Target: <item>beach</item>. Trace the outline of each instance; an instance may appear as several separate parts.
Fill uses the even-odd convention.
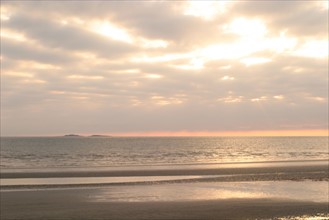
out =
[[[295,163],[258,163],[191,166],[183,166],[171,168],[165,167],[153,167],[145,170],[145,167],[104,169],[98,172],[77,170],[63,171],[57,170],[44,172],[36,171],[29,173],[25,171],[5,172],[1,174],[1,219],[299,219],[311,218],[322,219],[328,219],[328,165],[327,161],[305,162]]]
[[[89,202],[87,197],[95,191],[91,189],[77,190],[70,189],[71,190],[41,191],[7,192],[2,194],[2,210],[1,219],[262,219],[260,218],[269,219],[292,216],[313,216],[319,213],[328,213],[328,203],[324,203],[271,199],[238,199],[212,200],[168,202]]]
[[[0,80],[0,220],[218,220],[329,220],[329,162],[328,55],[329,0],[43,0],[0,0],[1,71]]]

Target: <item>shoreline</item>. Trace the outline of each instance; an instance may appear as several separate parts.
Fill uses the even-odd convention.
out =
[[[119,177],[114,177],[106,178],[102,177],[72,178],[51,178],[9,179],[1,179],[0,191],[25,190],[29,190],[36,189],[40,190],[51,189],[72,188],[70,189],[79,188],[100,188],[110,186],[126,186],[143,185],[145,186],[155,184],[195,183],[210,182],[259,182],[270,181],[274,182],[283,181],[322,181],[329,182],[329,172],[303,172],[301,173],[283,173],[271,174],[267,173],[263,174],[252,174],[212,176],[200,176],[196,177],[188,176],[138,176],[137,178],[129,177],[126,179]],[[100,179],[95,181],[95,178]],[[91,181],[87,182],[89,178]]]
[[[0,191],[27,190],[36,190],[57,189],[70,188],[68,189],[81,188],[99,188],[111,186],[132,186],[140,185],[145,186],[159,184],[191,183],[214,182],[220,183],[223,182],[253,182],[270,181],[274,182],[283,181],[324,181],[329,182],[329,166],[325,165],[312,165],[308,164],[304,166],[271,166],[265,167],[215,168],[193,169],[174,169],[122,170],[84,171],[77,171],[35,172],[29,173],[27,172],[1,173],[0,186]]]
[[[159,167],[155,166],[143,167],[133,167],[111,168],[89,168],[84,169],[82,168],[68,169],[20,170],[1,170],[0,177],[1,179],[28,178],[53,178],[76,177],[115,177],[138,176],[181,176],[185,175],[189,176],[194,175],[226,175],[259,174],[273,174],[286,173],[295,174],[293,173],[329,172],[329,161],[316,161],[318,162],[300,163],[261,163],[243,164],[215,165],[195,166],[197,165],[185,166],[165,166]]]
[[[247,167],[251,166],[255,166],[258,164],[265,164],[273,166],[289,166],[289,164],[302,165],[308,164],[311,165],[322,165],[324,164],[329,165],[329,158],[325,159],[307,159],[299,160],[301,159],[295,160],[281,160],[259,161],[247,161],[215,162],[207,162],[183,163],[161,164],[163,163],[155,164],[124,164],[105,166],[106,165],[94,166],[82,166],[78,167],[74,166],[69,166],[47,167],[11,167],[13,168],[3,166],[0,168],[12,172],[19,172],[29,170],[47,170],[51,171],[51,170],[55,171],[59,169],[77,170],[82,169],[88,169],[92,170],[99,169],[109,169],[107,170],[116,169],[136,169],[148,167],[161,168],[161,167],[170,168],[170,167],[174,169],[178,167],[230,167],[243,166]]]

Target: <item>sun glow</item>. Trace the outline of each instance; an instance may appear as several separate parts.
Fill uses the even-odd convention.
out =
[[[1,12],[0,19],[4,21],[11,19],[10,18],[10,16],[6,14],[2,14]]]
[[[170,44],[166,41],[162,40],[152,40],[142,39],[140,40],[143,46],[143,47],[148,48],[165,48]]]
[[[251,131],[163,131],[137,132],[117,133],[113,133],[110,135],[125,136],[146,136],[144,137],[151,136],[162,136],[166,137],[174,136],[172,137],[189,136],[191,137],[196,136],[251,136],[328,136],[329,132],[328,130],[260,130],[255,130]]]
[[[238,18],[233,20],[230,24],[224,26],[223,28],[225,32],[229,33],[233,33],[238,35],[242,37],[243,38],[252,38],[252,39],[264,37],[267,32],[267,29],[264,23],[260,20],[254,20],[243,18]]]
[[[131,62],[140,63],[149,63],[166,62],[173,61],[179,59],[185,58],[189,58],[191,56],[188,54],[165,54],[167,55],[159,56],[150,56],[144,55],[136,57],[132,57],[130,60]]]
[[[11,39],[18,41],[27,41],[26,37],[24,35],[17,32],[6,29],[1,29],[0,36],[3,37]]]
[[[175,105],[183,103],[183,100],[178,97],[167,97],[161,96],[155,95],[157,96],[152,96],[151,99],[152,103],[160,106],[173,105],[173,104]]]
[[[224,81],[234,80],[236,78],[229,76],[225,76],[220,79]]]
[[[128,43],[133,43],[133,39],[128,33],[125,29],[115,26],[117,25],[112,24],[109,22],[97,22],[91,25],[91,29],[95,32],[107,37],[108,37],[114,40],[122,41]]]
[[[178,69],[189,70],[199,70],[204,68],[204,63],[205,61],[201,59],[193,58],[192,58],[189,63],[182,65],[170,65],[173,67]]]
[[[1,5],[0,10],[0,17],[1,21],[6,21],[10,19],[11,15],[10,10],[6,7],[3,5]]]
[[[268,100],[267,99],[267,97],[266,96],[262,96],[260,97],[251,99],[251,102],[260,102]]]
[[[272,97],[275,99],[278,100],[283,100],[284,98],[284,96],[282,95],[277,95]]]
[[[244,97],[242,96],[233,96],[231,95],[229,96],[217,99],[218,102],[231,103],[239,103],[243,101]]]
[[[291,51],[296,47],[297,43],[298,42],[296,38],[290,37],[286,35],[286,31],[281,31],[279,37],[271,38],[267,40],[267,44],[270,45],[272,50],[278,53],[281,53],[287,51]]]
[[[201,19],[210,20],[212,19],[217,15],[225,12],[227,8],[227,3],[228,5],[229,1],[188,1],[185,6],[183,11],[184,15],[188,15],[203,18]]]
[[[247,58],[246,58],[239,60],[247,66],[249,66],[257,64],[261,64],[266,63],[271,61],[272,60],[268,58],[258,57],[249,57]]]
[[[32,61],[20,61],[18,67],[25,70],[29,69],[33,69],[48,70],[60,70],[61,68],[61,67],[56,65],[44,63]]]
[[[311,41],[307,42],[295,51],[291,53],[294,55],[305,57],[325,58],[328,57],[329,51],[328,52],[329,45],[327,40],[321,40],[316,41]]]
[[[162,75],[154,74],[145,74],[145,76],[143,77],[150,79],[159,79],[163,77]]]
[[[46,133],[46,126],[57,119],[48,115],[49,108],[71,117],[74,122],[85,117],[91,117],[90,124],[93,129],[117,131],[145,131],[154,129],[154,132],[130,133],[126,135],[169,136],[206,136],[229,135],[239,136],[268,135],[324,135],[327,130],[304,130],[325,128],[328,98],[324,93],[328,87],[327,69],[328,47],[326,13],[329,5],[327,0],[312,1],[308,4],[298,1],[288,13],[282,13],[282,7],[291,7],[283,2],[267,2],[263,5],[248,0],[241,4],[236,1],[195,1],[146,2],[135,8],[125,8],[128,4],[119,1],[83,4],[72,2],[64,9],[65,4],[37,4],[32,7],[29,3],[5,1],[1,8],[1,74],[6,82],[4,87],[4,108],[8,115],[8,134],[17,134],[25,132]],[[38,117],[26,110],[32,105],[44,112],[41,123],[33,124],[33,119]],[[87,112],[89,102],[100,107],[96,112]],[[272,129],[288,129],[279,131],[248,131],[263,128]],[[71,109],[70,105],[79,107],[78,115]],[[173,123],[165,121],[167,114],[171,117]],[[57,129],[70,129],[57,123]],[[104,116],[115,125],[104,123]],[[220,131],[228,128],[243,131]],[[175,131],[180,129],[190,129],[195,131]],[[67,102],[70,98],[79,100],[75,102]],[[30,129],[32,124],[41,128]],[[298,132],[289,129],[305,129]],[[218,120],[210,120],[213,115]],[[219,131],[206,131],[218,128]],[[87,105],[78,106],[83,102]]]
[[[104,78],[103,76],[93,76],[77,75],[70,75],[66,78],[72,79],[85,80],[100,80]]]
[[[9,71],[5,71],[1,73],[3,74],[1,75],[6,76],[18,77],[25,78],[33,78],[34,76],[33,74],[24,72],[11,71],[7,72]]]

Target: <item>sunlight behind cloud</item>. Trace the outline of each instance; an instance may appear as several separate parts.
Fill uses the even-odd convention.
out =
[[[1,37],[3,37],[18,41],[27,41],[26,37],[22,34],[18,32],[7,29],[3,29],[2,27],[0,34]]]
[[[60,70],[61,68],[60,66],[56,65],[49,64],[43,63],[32,61],[21,61],[18,66],[23,69],[31,69],[48,70]]]
[[[10,71],[2,71],[1,75],[4,76],[20,77],[23,78],[33,78],[34,76],[33,74],[24,72]]]
[[[5,21],[9,20],[12,14],[9,9],[9,8],[3,5],[1,5],[0,10],[0,19],[1,21]]]
[[[165,54],[167,55],[159,56],[150,56],[144,55],[131,57],[131,62],[142,63],[150,63],[165,62],[172,61],[183,58],[187,58],[191,56],[188,54]]]
[[[224,44],[210,45],[195,52],[197,54],[207,60],[207,59],[211,60],[222,59],[234,59],[246,56],[250,54],[259,50],[258,48],[246,43],[242,42],[237,42],[233,44]]]
[[[328,57],[329,49],[329,45],[327,40],[321,40],[323,41],[318,40],[316,41],[310,41],[305,43],[303,46],[295,51],[291,53],[298,56],[306,57],[323,58],[324,58]]]
[[[237,96],[229,95],[229,96],[217,99],[218,102],[231,103],[239,103],[243,101],[244,97],[242,96]]]
[[[94,59],[96,58],[96,54],[89,52],[78,52],[73,54],[75,55],[82,58],[87,59]]]
[[[275,99],[278,100],[283,100],[284,98],[284,96],[282,95],[277,95],[272,97]]]
[[[233,77],[229,76],[225,76],[221,78],[221,80],[226,81],[230,81],[236,79]]]
[[[51,132],[45,128],[62,117],[49,117],[60,111],[75,122],[91,118],[85,125],[105,132],[112,128],[114,132],[135,132],[141,129],[147,131],[167,129],[174,132],[183,129],[197,131],[246,127],[254,130],[279,129],[283,121],[301,129],[309,129],[305,124],[319,124],[318,128],[323,129],[327,116],[328,64],[328,36],[327,5],[322,1],[308,3],[301,1],[268,1],[264,2],[244,1],[146,1],[135,3],[128,1],[52,1],[42,4],[20,1],[1,1],[1,75],[4,79],[3,94],[3,110],[12,119],[5,121],[6,125],[15,125],[5,135],[16,135],[22,121],[39,117],[23,111],[32,105],[44,112],[43,127],[34,133]],[[24,123],[21,129],[29,132],[33,123]],[[88,112],[88,105],[97,104],[97,111]],[[273,126],[269,127],[263,122],[273,117]],[[269,116],[258,114],[261,108]],[[81,112],[72,111],[72,105]],[[172,122],[165,121],[171,116]]]
[[[143,77],[150,79],[159,79],[163,77],[163,76],[156,74],[147,74]]]
[[[231,69],[232,67],[232,65],[224,65],[226,66],[221,66],[220,69]]]
[[[271,38],[266,40],[268,45],[270,45],[271,49],[276,52],[279,53],[285,52],[288,51],[288,52],[293,50],[296,47],[297,43],[297,39],[295,38],[286,36],[286,31],[282,31],[280,34],[280,36],[278,37]]]
[[[110,71],[113,73],[122,74],[134,74],[142,72],[138,69],[123,69],[121,70],[114,70]]]
[[[171,105],[173,104],[175,105],[184,103],[183,102],[183,100],[177,97],[170,97],[156,96],[152,96],[151,99],[154,105],[155,104],[161,106]]]
[[[328,10],[329,8],[329,1],[327,0],[324,0],[320,1],[315,1],[315,3],[317,3],[319,7],[323,10]]]
[[[165,48],[167,47],[169,43],[167,41],[161,40],[151,40],[143,39],[141,40],[143,47],[148,48]]]
[[[314,97],[308,97],[308,99],[319,102],[325,103],[327,99],[323,97],[316,96]]]
[[[105,78],[102,76],[92,76],[76,75],[70,75],[66,77],[70,79],[74,79],[89,80],[100,80]]]
[[[267,97],[266,96],[262,96],[260,97],[251,99],[251,102],[257,102],[266,101],[267,99]]]
[[[110,39],[121,41],[128,43],[133,43],[133,39],[132,36],[129,35],[127,31],[114,25],[109,22],[103,21],[105,22],[95,22],[95,23],[91,25],[91,29],[95,32],[107,37],[112,38]]]
[[[192,58],[189,63],[181,65],[170,65],[173,67],[178,69],[187,70],[199,70],[203,68],[204,68],[204,60],[199,58]]]
[[[233,20],[230,24],[226,25],[223,27],[224,31],[228,33],[232,33],[240,35],[243,38],[253,38],[251,39],[259,38],[263,37],[267,32],[267,29],[264,23],[260,20],[242,18],[238,18]]]
[[[10,19],[10,16],[8,14],[2,13],[0,15],[0,20],[1,20],[5,21]]]
[[[230,3],[227,1],[187,1],[183,12],[185,15],[189,15],[204,18],[202,19],[210,20],[216,16],[218,14],[225,12],[227,3]]]
[[[243,63],[247,66],[249,66],[257,64],[261,64],[266,63],[271,61],[272,60],[268,58],[258,57],[246,57],[248,58],[244,58],[240,60]]]
[[[44,80],[36,79],[25,79],[21,81],[20,82],[20,83],[27,84],[44,84],[48,83]]]

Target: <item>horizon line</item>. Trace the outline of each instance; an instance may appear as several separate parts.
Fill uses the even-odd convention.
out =
[[[36,134],[28,135],[1,135],[0,137],[62,137],[66,135],[77,135],[83,137],[97,136],[120,137],[218,137],[216,136],[225,137],[255,137],[257,136],[262,137],[270,136],[268,137],[296,136],[329,136],[329,129],[325,130],[281,130],[251,131],[164,131],[142,132],[100,132],[90,133],[85,132],[77,133],[73,132],[64,134],[46,134],[34,135]]]

